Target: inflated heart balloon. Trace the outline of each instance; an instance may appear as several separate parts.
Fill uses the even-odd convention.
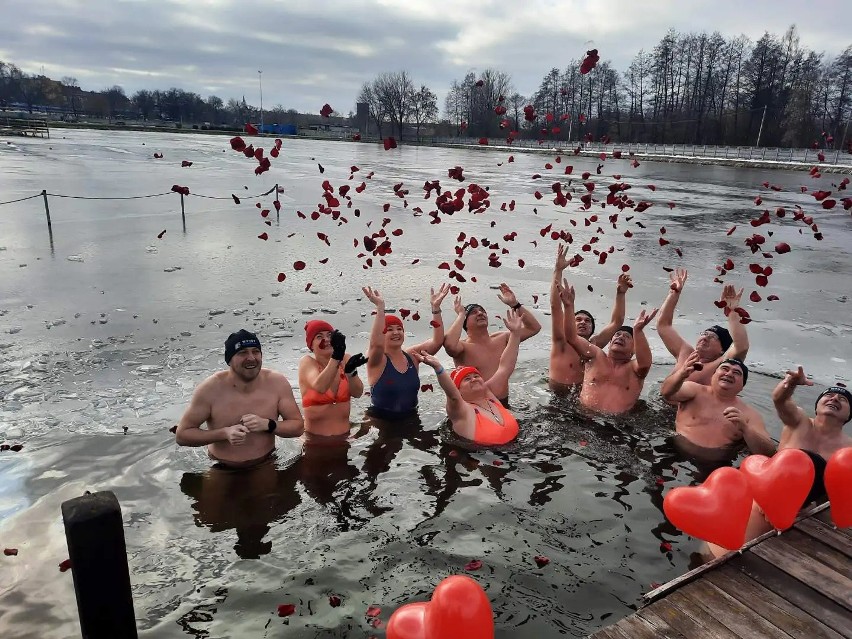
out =
[[[783,449],[770,458],[760,455],[752,455],[745,458],[740,466],[740,471],[745,475],[754,498],[771,524],[778,530],[784,530],[792,526],[798,513],[811,489],[815,474],[814,464],[808,454],[798,449]]]
[[[663,506],[666,517],[679,529],[689,535],[723,547],[732,550],[740,548],[745,541],[745,534],[752,506],[752,494],[745,476],[737,469],[730,467],[723,467],[712,472],[702,485],[694,487],[679,487],[672,490],[665,496]]]
[[[421,602],[404,605],[392,614],[387,626],[386,635],[388,639],[493,639],[494,635],[493,613],[487,595],[479,584],[471,578],[463,575],[454,575],[443,580],[435,589],[431,601],[427,603]]]
[[[824,482],[830,503],[831,518],[837,527],[841,528],[852,527],[852,446],[836,451],[829,460],[826,466],[824,477]]]

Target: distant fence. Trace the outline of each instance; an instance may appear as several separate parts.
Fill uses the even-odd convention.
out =
[[[0,134],[15,134],[27,136],[45,136],[49,139],[50,135],[47,120],[43,118],[22,118],[16,117],[0,116]]]
[[[556,148],[566,152],[580,146],[582,151],[595,153],[606,152],[608,155],[617,150],[626,155],[630,153],[645,155],[671,156],[697,158],[716,158],[736,160],[750,160],[807,163],[852,165],[852,156],[844,150],[834,149],[814,149],[742,146],[738,147],[694,144],[665,144],[619,143],[606,145],[599,143],[585,143],[577,141],[544,140],[540,145],[537,140],[525,139],[516,139],[511,145],[512,147],[541,149]],[[479,138],[448,138],[429,138],[432,143],[476,146],[479,142]],[[488,138],[488,145],[507,146],[506,138]],[[822,160],[818,157],[820,153],[824,156]]]

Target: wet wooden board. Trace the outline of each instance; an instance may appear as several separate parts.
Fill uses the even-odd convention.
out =
[[[646,605],[630,616],[590,636],[596,639],[612,639],[658,637],[665,639],[742,639],[746,638],[803,639],[852,639],[852,530],[835,529],[825,506],[810,511],[789,530],[780,535],[772,533],[755,540],[738,553],[731,553],[676,579],[646,595]]]

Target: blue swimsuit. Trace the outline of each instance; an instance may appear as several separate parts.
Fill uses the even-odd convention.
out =
[[[420,381],[415,365],[412,359],[407,353],[403,352],[407,362],[407,367],[405,373],[401,373],[395,368],[387,353],[385,366],[380,378],[371,388],[371,405],[368,412],[371,416],[387,420],[396,420],[408,418],[416,413]]]

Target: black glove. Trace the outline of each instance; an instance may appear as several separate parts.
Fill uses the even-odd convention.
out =
[[[344,371],[347,375],[352,373],[356,371],[357,367],[361,366],[367,362],[367,358],[361,353],[358,353],[350,357],[350,358],[344,367]]]
[[[334,330],[331,334],[330,341],[333,350],[331,358],[340,361],[344,359],[346,348],[346,340],[344,335],[338,330]]]

